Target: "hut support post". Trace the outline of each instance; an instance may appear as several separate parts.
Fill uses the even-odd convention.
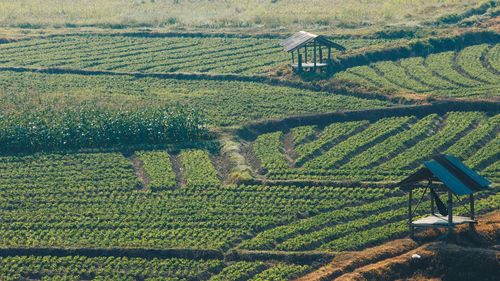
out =
[[[292,59],[292,63],[294,63],[294,51],[291,52]]]
[[[435,213],[434,198],[432,195],[432,192],[430,195],[431,212],[432,215],[436,214]]]
[[[302,70],[302,54],[298,53],[298,72],[300,73]]]
[[[308,59],[307,56],[307,47],[305,44],[304,49],[304,61],[306,64]]]
[[[319,48],[319,59],[320,63],[323,63],[323,58],[321,45]]]
[[[314,51],[313,57],[314,61],[314,69],[312,70],[316,71],[317,60],[316,55],[316,42],[315,40],[313,41]]]
[[[408,213],[409,219],[408,218],[409,225],[409,229],[410,237],[413,237],[413,231],[412,216],[412,189],[410,186],[409,193],[408,209]]]
[[[470,194],[469,196],[470,206],[470,210],[471,214],[470,215],[472,220],[473,220],[475,216],[474,211],[474,199],[473,194]],[[472,231],[474,228],[474,223],[470,223],[469,226],[469,227]]]
[[[453,206],[452,199],[452,193],[450,189],[448,192],[448,207],[447,205],[448,211],[448,235],[450,235],[452,233],[453,219],[452,204]]]

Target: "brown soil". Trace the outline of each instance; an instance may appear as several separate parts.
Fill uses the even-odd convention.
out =
[[[230,157],[227,153],[222,153],[218,154],[211,154],[211,159],[213,163],[215,168],[218,172],[220,176],[221,180],[222,185],[230,184],[230,175],[232,170],[232,166],[231,162]]]
[[[297,154],[294,149],[293,138],[293,134],[291,131],[283,135],[282,145],[283,145],[284,154],[288,162],[290,167],[294,167],[295,163],[295,159],[297,159]]]
[[[126,158],[131,162],[134,172],[134,173],[139,179],[142,185],[142,187],[144,191],[149,191],[150,189],[149,188],[151,180],[150,176],[147,173],[144,169],[142,163],[139,159],[134,153],[130,156]]]
[[[263,172],[261,168],[261,162],[259,158],[256,155],[253,149],[253,143],[251,142],[246,142],[242,141],[241,144],[241,151],[243,155],[252,169],[253,175],[258,175],[263,173]]]
[[[185,170],[182,164],[182,157],[180,153],[179,153],[175,155],[171,154],[171,157],[170,157],[173,170],[175,173],[177,186],[182,187],[186,187],[186,181],[184,175]]]

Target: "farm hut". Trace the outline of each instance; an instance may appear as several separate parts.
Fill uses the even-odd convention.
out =
[[[280,44],[286,52],[291,53],[292,61],[291,68],[300,72],[304,69],[313,69],[314,72],[318,69],[326,68],[328,66],[327,62],[331,60],[331,49],[334,48],[342,51],[346,49],[344,47],[329,40],[322,36],[303,31],[299,31],[299,32],[281,42]],[[327,50],[327,60],[323,56],[323,50]],[[297,54],[297,62],[295,59],[295,51]],[[308,55],[308,49],[313,51]],[[312,57],[312,61],[307,60]]]
[[[413,174],[401,181],[395,186],[400,186],[402,190],[408,191],[409,195],[408,211],[410,236],[413,236],[414,227],[427,227],[448,228],[448,235],[456,225],[468,223],[471,226],[478,221],[474,219],[474,193],[487,189],[491,182],[482,177],[451,155],[440,155],[433,157],[433,160],[423,163],[424,166]],[[413,215],[426,193],[428,189],[431,203],[431,215],[417,220],[413,221]],[[453,194],[459,203],[461,203],[460,197],[468,195],[469,201],[469,207],[462,203],[469,213],[469,217],[459,216],[453,216]],[[417,187],[419,182],[426,182],[422,196],[418,202],[414,209],[412,209],[412,190]],[[446,206],[439,197],[438,193],[448,193]],[[436,204],[439,214],[434,213]]]

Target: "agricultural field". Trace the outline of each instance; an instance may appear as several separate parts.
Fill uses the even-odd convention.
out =
[[[155,107],[180,103],[201,111],[209,124],[220,126],[240,125],[246,122],[259,119],[283,117],[290,114],[301,114],[315,112],[325,112],[339,110],[350,110],[394,106],[392,102],[377,100],[371,100],[345,95],[301,89],[285,86],[276,86],[255,82],[236,81],[168,79],[148,77],[138,78],[133,76],[58,74],[51,74],[30,72],[0,71],[0,90],[4,102],[0,105],[5,111],[17,112],[28,104],[31,108],[44,108],[54,99],[62,100],[62,104],[67,103],[69,107],[79,107],[86,104],[98,104],[103,107],[126,108],[136,104],[147,107]],[[26,95],[28,102],[18,97]],[[41,99],[42,105],[38,104]]]
[[[349,80],[376,87],[391,88],[407,92],[450,97],[488,97],[499,98],[500,72],[495,67],[499,58],[498,45],[481,44],[468,47],[456,52],[452,51],[433,54],[426,57],[414,57],[391,61],[383,61],[361,66],[350,68],[345,71],[335,74],[335,78]]]
[[[432,114],[418,118],[412,116],[383,118],[372,122],[366,120],[332,123],[321,128],[317,126],[308,126],[292,128],[288,133],[278,132],[268,133],[258,136],[253,144],[253,151],[260,160],[262,170],[266,172],[266,176],[275,180],[295,180],[299,179],[331,181],[346,179],[368,181],[397,180],[409,174],[431,155],[442,153],[451,154],[463,160],[468,166],[496,179],[499,175],[491,172],[496,169],[488,167],[498,161],[499,115],[490,116],[482,112],[449,112],[444,115]]]
[[[250,38],[196,37],[154,37],[96,35],[78,35],[74,36],[58,36],[14,42],[0,45],[0,67],[17,66],[38,67],[50,67],[92,70],[104,70],[116,72],[139,72],[150,73],[183,72],[233,73],[250,75],[257,74],[263,74],[286,62],[290,59],[278,44],[282,39]],[[370,47],[380,47],[392,42],[405,41],[401,39],[359,39],[339,39],[335,41],[351,50],[355,50]]]
[[[408,201],[417,206],[412,216],[418,219],[427,215],[432,202],[423,189],[415,189],[412,196],[395,184],[414,172],[435,154],[452,154],[493,183],[490,188],[474,194],[476,217],[500,210],[500,48],[498,32],[498,1],[323,1],[207,1],[157,0],[137,1],[51,0],[34,2],[22,0],[0,2],[0,280],[129,280],[238,281],[291,280],[322,271],[325,264],[408,237]],[[327,72],[294,72],[290,68],[291,57],[278,43],[300,29],[322,34],[348,50],[334,53]],[[348,265],[355,268],[396,256],[396,251]],[[465,197],[457,200],[453,215],[469,215]],[[411,240],[415,247],[422,241]]]

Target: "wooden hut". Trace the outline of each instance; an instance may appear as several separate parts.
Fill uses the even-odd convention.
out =
[[[280,44],[286,52],[291,53],[292,61],[291,68],[300,72],[304,69],[313,69],[313,70],[325,68],[328,66],[328,61],[331,60],[331,49],[334,48],[338,50],[345,50],[344,47],[329,40],[322,36],[303,31],[299,31],[299,32],[281,42]],[[323,58],[323,50],[327,51],[327,58]],[[308,54],[308,47],[311,53],[312,50],[312,54]],[[295,53],[297,53],[297,60],[295,60]]]
[[[414,227],[427,227],[448,228],[448,235],[456,225],[469,223],[471,226],[478,221],[474,219],[474,198],[473,193],[484,190],[492,183],[482,177],[451,155],[439,155],[434,157],[432,161],[424,162],[424,166],[413,174],[403,180],[396,185],[409,192],[409,196],[408,211],[410,236],[413,236]],[[413,216],[415,211],[427,192],[429,190],[430,201],[431,205],[431,215],[415,221],[413,221]],[[454,194],[458,202],[462,202],[459,197],[468,195],[469,199],[469,208],[463,205],[469,211],[469,216],[453,216],[453,196]],[[412,209],[412,191],[422,180],[427,183],[419,201],[414,209]],[[438,194],[443,192],[448,194],[447,205],[442,202]],[[439,212],[439,214],[435,214],[435,204]]]

